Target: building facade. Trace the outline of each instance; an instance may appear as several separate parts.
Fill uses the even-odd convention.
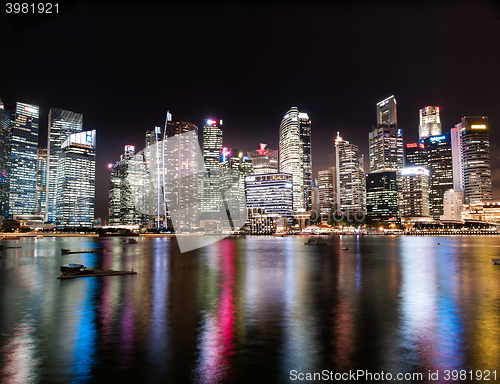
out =
[[[425,139],[430,136],[438,136],[442,134],[442,129],[440,115],[440,108],[436,106],[427,106],[424,108],[419,110],[419,140]]]
[[[10,110],[5,109],[2,101],[0,98],[0,215],[5,218],[9,218],[9,188],[10,162],[10,158],[12,139],[12,114]]]
[[[306,113],[301,113],[297,107],[292,107],[283,118],[280,125],[279,134],[279,171],[282,173],[288,173],[292,175],[294,188],[294,210],[310,212],[312,208],[311,192],[312,184],[311,138],[311,121]]]
[[[444,194],[443,199],[443,215],[439,218],[444,221],[462,221],[463,203],[463,191],[456,191],[452,189],[448,189]]]
[[[49,112],[48,123],[47,161],[47,169],[46,173],[47,177],[46,198],[46,213],[45,220],[50,223],[55,223],[57,188],[58,179],[57,170],[59,157],[62,152],[62,145],[71,134],[77,133],[82,131],[83,121],[83,115],[74,112],[56,108],[51,108]]]
[[[399,172],[404,165],[403,137],[402,130],[395,125],[392,126],[380,124],[369,133],[369,149],[370,173],[393,171]]]
[[[350,143],[340,137],[339,132],[335,141],[336,155],[336,207],[335,211],[336,215],[340,214],[349,216],[353,215],[360,216],[364,216],[366,212],[366,192],[365,175],[363,167],[363,159],[358,157],[358,146]]]
[[[401,192],[402,196],[401,211],[401,217],[406,218],[414,218],[418,219],[425,218],[430,218],[430,203],[429,199],[430,189],[430,174],[428,169],[419,166],[417,167],[404,167],[401,173]]]
[[[279,161],[278,150],[271,150],[267,148],[267,144],[261,143],[258,150],[252,151],[247,153],[247,157],[251,159],[252,163],[253,170],[253,174],[258,175],[262,174],[279,173]]]
[[[39,106],[18,102],[9,109],[12,115],[11,145],[9,165],[9,216],[18,215],[34,215],[36,211],[36,180],[38,152],[39,116]]]
[[[387,125],[389,126],[393,126],[397,125],[397,103],[393,94],[391,96],[381,101],[376,105],[377,113],[377,124]]]
[[[94,220],[95,186],[96,130],[73,133],[61,144],[61,152],[58,159],[57,176],[58,177],[56,203],[56,227],[89,227],[93,226]]]
[[[36,215],[43,215],[45,218],[46,210],[46,188],[47,178],[46,174],[47,170],[47,156],[48,152],[47,149],[39,148],[37,154],[37,174],[36,197]]]
[[[371,173],[366,176],[366,202],[367,216],[380,222],[387,223],[397,222],[398,214],[398,203],[397,172],[393,171],[389,171],[385,172]]]
[[[219,121],[211,119],[207,119],[203,129],[203,148],[204,170],[200,186],[200,192],[202,197],[200,199],[200,220],[220,220],[221,216],[220,171],[221,162],[220,158],[223,145],[223,134],[221,127],[222,120]]]
[[[336,188],[335,190],[336,183],[335,168],[331,167],[330,169],[324,170],[318,172],[318,189],[319,209],[319,213],[322,222],[326,222],[330,221],[334,212],[335,206],[335,196]]]

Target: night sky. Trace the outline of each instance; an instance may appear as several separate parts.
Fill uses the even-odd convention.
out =
[[[407,143],[418,139],[418,110],[428,105],[440,106],[444,132],[448,132],[465,115],[485,115],[489,117],[494,191],[494,198],[500,198],[500,11],[496,2],[348,2],[303,4],[298,2],[266,4],[213,3],[209,6],[194,2],[172,3],[142,3],[70,1],[60,2],[64,14],[46,21],[37,17],[8,18],[3,9],[0,17],[1,55],[0,96],[7,107],[18,101],[41,106],[40,147],[46,147],[48,111],[52,106],[82,113],[84,130],[97,129],[96,217],[107,217],[108,163],[116,162],[127,143],[143,149],[145,131],[164,124],[167,109],[178,118],[193,121],[202,130],[205,118],[223,119],[224,145],[246,151],[256,149],[260,141],[277,150],[279,123],[286,112],[292,105],[309,114],[312,121],[312,151],[313,173],[334,165],[334,138],[338,130],[343,138],[357,144],[365,155],[367,172],[368,133],[376,122],[375,104],[394,93],[398,103],[398,121]]]

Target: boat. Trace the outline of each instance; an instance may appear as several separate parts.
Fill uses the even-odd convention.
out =
[[[133,238],[128,238],[130,239],[123,239],[121,242],[121,243],[126,244],[136,244],[137,242],[137,240]]]
[[[496,265],[500,265],[500,259],[491,259],[493,264]]]
[[[303,244],[308,245],[317,246],[324,245],[328,244],[322,239],[318,238],[311,238],[305,243]]]
[[[76,251],[72,251],[69,249],[61,249],[61,254],[65,255],[69,254],[86,253],[96,253],[100,252],[100,250],[94,249],[88,250]]]
[[[81,264],[72,263],[60,266],[61,275],[57,279],[71,279],[81,277],[90,277],[105,276],[124,275],[137,274],[137,272],[131,271],[125,271],[103,270],[95,270],[89,269]]]
[[[342,250],[348,250],[347,244],[346,246],[345,244],[342,248]]]
[[[4,235],[3,240],[17,240],[21,238],[17,236],[16,236],[5,236]]]

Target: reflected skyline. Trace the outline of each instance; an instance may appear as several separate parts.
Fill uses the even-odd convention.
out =
[[[238,383],[243,382],[290,382],[290,370],[305,372],[364,370],[375,372],[420,372],[469,369],[492,370],[500,361],[500,290],[499,269],[490,262],[500,250],[495,237],[407,237],[345,236],[329,239],[326,247],[306,247],[303,237],[262,237],[230,238],[181,255],[174,238],[140,238],[137,245],[120,244],[118,238],[27,238],[16,241],[23,248],[2,250],[0,263],[0,381],[8,383],[41,382],[105,383],[114,380],[130,383],[146,379],[150,382]],[[94,268],[137,271],[138,275],[57,280],[59,265],[77,261]],[[60,248],[76,249],[105,248],[103,254],[60,255]],[[341,250],[345,243],[349,251]]]

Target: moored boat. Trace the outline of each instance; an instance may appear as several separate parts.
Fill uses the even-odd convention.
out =
[[[325,245],[327,244],[323,239],[319,238],[311,238],[305,243],[303,244],[307,245],[311,245],[316,246]]]

